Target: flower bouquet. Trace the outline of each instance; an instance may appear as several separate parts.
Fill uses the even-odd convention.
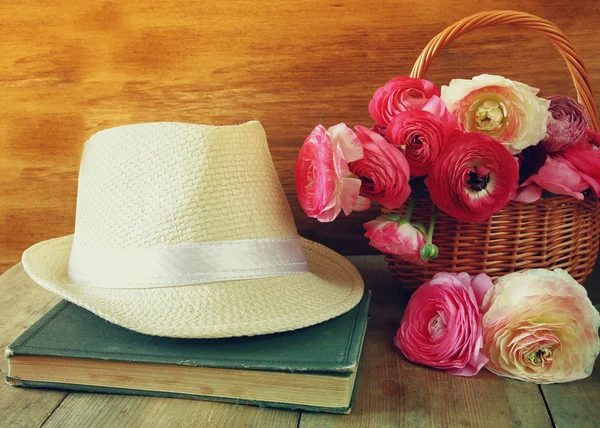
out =
[[[586,71],[566,36],[552,24],[533,15],[509,11],[491,11],[467,17],[438,34],[422,52],[410,76],[395,77],[375,92],[368,109],[375,123],[370,127],[339,124],[327,129],[320,125],[306,139],[294,168],[298,198],[307,215],[328,223],[342,212],[347,215],[379,202],[383,215],[363,225],[371,245],[385,253],[391,272],[406,286],[421,286],[412,294],[393,342],[410,361],[470,377],[484,367],[498,375],[540,383],[566,382],[589,377],[600,350],[600,316],[581,283],[591,271],[599,251],[600,225],[600,138],[596,111]],[[499,76],[483,75],[467,80],[455,79],[440,88],[421,78],[431,58],[455,37],[481,26],[513,24],[539,31],[554,43],[567,62],[581,103],[564,96],[539,97],[537,88]]]
[[[375,91],[367,108],[375,124],[350,128],[344,124],[329,127],[317,126],[302,145],[295,167],[296,188],[300,203],[307,215],[323,222],[331,222],[343,211],[345,215],[367,209],[373,202],[382,205],[382,216],[363,224],[370,245],[385,253],[391,271],[407,288],[416,287],[439,271],[485,273],[494,277],[525,268],[564,268],[581,283],[591,271],[597,256],[600,236],[600,135],[596,132],[598,123],[590,88],[580,88],[580,82],[588,83],[582,64],[570,68],[581,100],[586,107],[568,97],[557,95],[539,97],[537,89],[505,77],[485,74],[469,79],[454,79],[440,88],[421,78],[435,51],[462,33],[484,25],[511,23],[544,31],[539,23],[549,26],[553,36],[560,30],[539,18],[513,12],[484,12],[454,24],[434,38],[421,54],[411,76],[396,77]],[[564,35],[557,47],[572,54],[574,50]],[[571,62],[579,60],[570,56],[564,56]]]

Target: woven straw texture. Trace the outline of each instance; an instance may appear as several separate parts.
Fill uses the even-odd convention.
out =
[[[296,275],[185,286],[148,289],[109,289],[77,285],[71,282],[67,273],[67,264],[72,243],[72,236],[41,242],[24,253],[23,264],[28,274],[41,286],[65,299],[85,308],[111,322],[135,331],[151,335],[187,338],[211,338],[265,334],[291,330],[312,325],[337,316],[349,310],[357,304],[363,294],[363,282],[355,267],[343,257],[321,245],[307,240],[302,241],[311,272]]]
[[[509,203],[499,212],[486,221],[478,224],[462,223],[442,212],[438,214],[433,240],[439,249],[439,257],[422,266],[416,266],[404,262],[398,257],[387,253],[386,258],[391,273],[406,289],[413,289],[432,278],[433,274],[442,271],[455,272],[464,271],[474,274],[484,272],[495,278],[516,270],[536,268],[564,268],[579,282],[583,282],[591,273],[599,251],[600,227],[600,207],[597,197],[581,201],[565,196],[552,196],[531,204]],[[463,19],[451,25],[434,37],[423,50],[416,62],[411,73],[411,77],[422,78],[435,55],[453,40],[461,35],[481,27],[510,24],[535,30],[554,44],[564,58],[571,73],[579,101],[584,107],[590,120],[590,128],[598,131],[598,118],[592,89],[583,62],[568,38],[552,23],[530,14],[512,11],[491,11],[479,13]],[[412,219],[428,225],[432,209],[431,200],[426,196],[419,200]],[[383,213],[405,213],[406,206],[398,210],[383,210]]]
[[[40,285],[58,295],[93,312],[111,322],[145,334],[189,338],[227,337],[273,333],[306,327],[340,315],[356,305],[363,294],[363,282],[356,268],[342,256],[320,245],[304,239],[302,245],[311,271],[296,275],[147,289],[111,289],[73,283],[68,276],[68,262],[74,239],[81,245],[92,248],[149,248],[174,244],[246,239],[290,237],[298,236],[292,215],[272,162],[263,128],[257,121],[242,125],[221,127],[172,123],[155,123],[114,128],[96,134],[86,143],[81,164],[75,235],[45,241],[35,245],[24,253],[22,262],[27,273]]]
[[[75,233],[78,244],[96,248],[127,248],[150,247],[162,244],[174,244],[241,239],[290,237],[297,235],[294,220],[270,156],[264,131],[257,121],[242,125],[225,127],[170,123],[155,123],[118,127],[102,131],[92,136],[85,146],[80,170]]]

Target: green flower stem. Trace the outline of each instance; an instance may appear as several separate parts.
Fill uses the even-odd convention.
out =
[[[422,259],[425,261],[436,258],[439,254],[439,250],[436,245],[432,244],[432,238],[438,212],[438,208],[434,204],[434,210],[433,210],[427,234],[427,242],[421,247],[419,252]]]
[[[406,222],[410,222],[415,207],[418,200],[422,195],[424,191],[424,184],[421,183],[421,185],[415,185],[416,191],[411,195],[411,199],[405,215],[403,219],[402,220]]]
[[[410,222],[418,197],[418,195],[413,195],[411,198],[410,202],[403,220],[407,222]]]
[[[432,243],[432,238],[434,230],[438,212],[438,208],[435,204],[434,206],[434,210],[433,210],[431,218],[427,235],[427,243],[430,244]]]

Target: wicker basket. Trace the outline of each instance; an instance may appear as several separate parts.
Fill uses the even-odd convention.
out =
[[[494,278],[516,270],[536,268],[565,268],[578,282],[583,282],[592,271],[598,254],[600,242],[600,205],[597,198],[588,198],[581,202],[567,196],[554,196],[541,199],[537,203],[525,204],[510,202],[499,212],[483,223],[474,224],[462,223],[442,212],[438,214],[433,241],[439,247],[439,257],[422,266],[410,265],[394,255],[386,254],[385,258],[391,273],[406,289],[413,289],[430,279],[433,274],[442,271],[455,272],[464,271],[474,274],[484,272]],[[593,94],[586,71],[579,56],[566,36],[553,24],[534,15],[511,11],[490,11],[476,14],[455,23],[434,37],[424,49],[414,65],[411,77],[422,78],[432,60],[439,51],[457,37],[478,28],[506,24],[511,24],[535,30],[552,42],[566,61],[576,88],[579,102],[583,105],[590,120],[590,128],[598,131],[598,119]],[[420,198],[411,220],[428,224],[434,206],[428,196]],[[406,210],[406,205],[398,210],[383,210],[384,214],[395,213],[403,215]]]

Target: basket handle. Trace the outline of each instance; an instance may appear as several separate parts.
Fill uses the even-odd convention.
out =
[[[473,30],[483,27],[510,24],[535,30],[553,43],[567,63],[577,94],[578,101],[582,104],[590,120],[590,128],[595,131],[599,130],[598,116],[593,93],[587,72],[581,58],[565,34],[554,24],[537,16],[528,13],[513,11],[485,11],[467,17],[449,26],[433,38],[422,51],[415,63],[411,73],[411,77],[422,78],[427,70],[431,62],[437,53],[456,38]]]

